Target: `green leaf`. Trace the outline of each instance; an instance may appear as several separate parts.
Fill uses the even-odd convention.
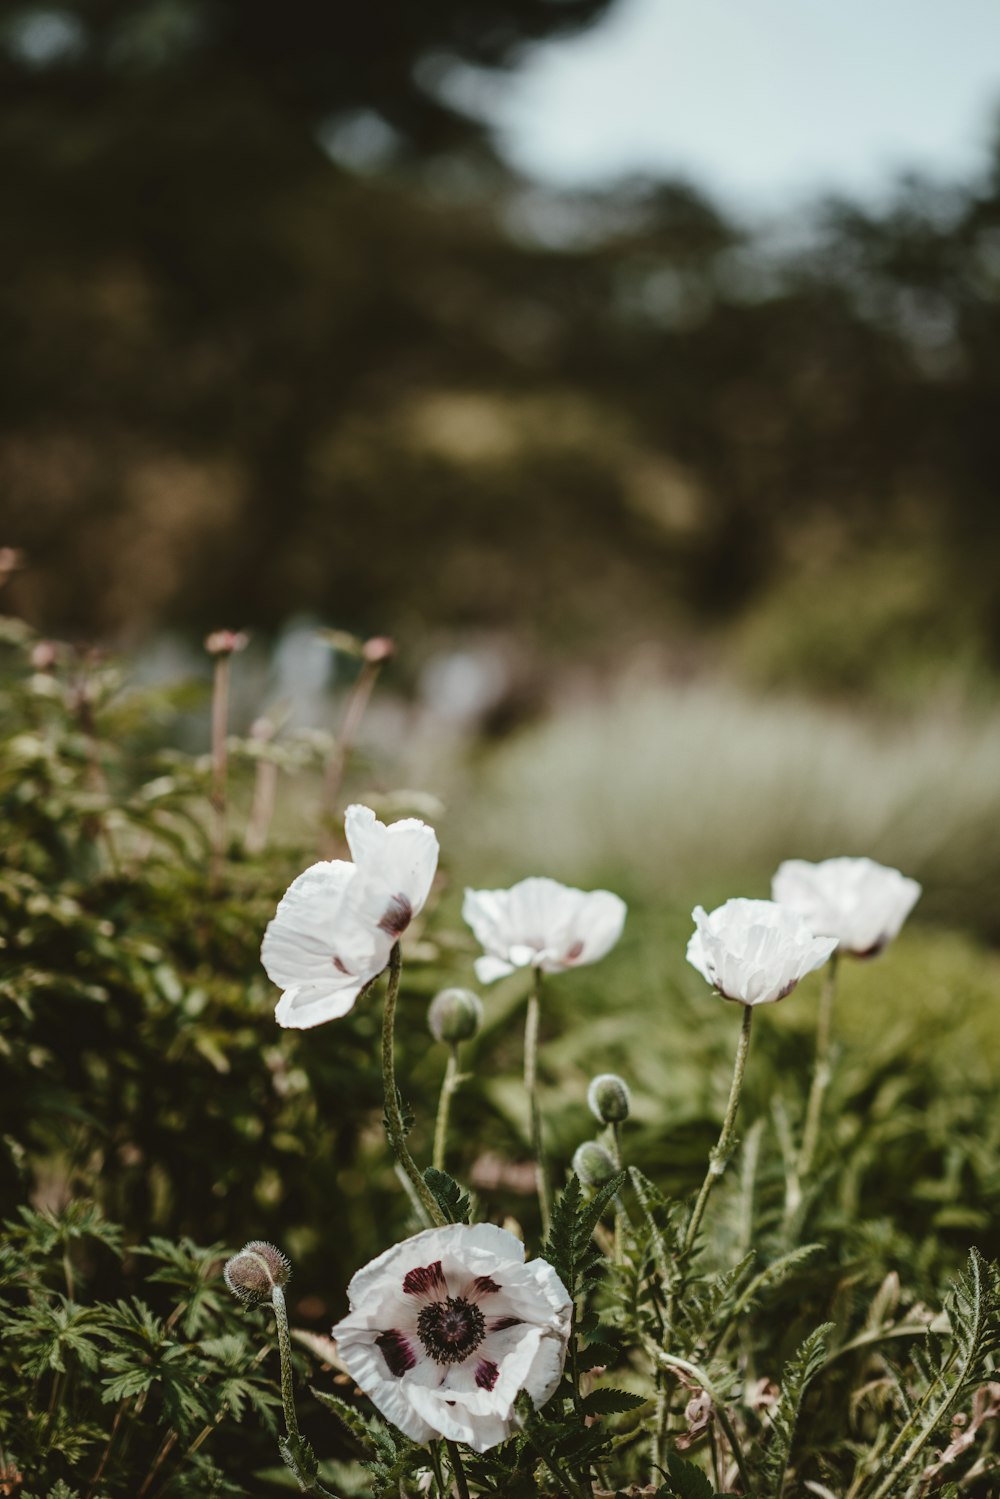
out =
[[[430,1166],[423,1173],[424,1179],[434,1198],[448,1222],[464,1224],[468,1224],[470,1216],[470,1200],[468,1195],[463,1193],[458,1183],[449,1174]]]
[[[619,1414],[637,1409],[647,1403],[647,1397],[612,1388],[598,1388],[581,1400],[581,1409],[586,1416]]]

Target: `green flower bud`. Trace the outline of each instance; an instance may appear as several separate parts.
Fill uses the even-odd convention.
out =
[[[604,1124],[619,1123],[628,1118],[630,1111],[630,1093],[627,1085],[622,1078],[614,1074],[607,1073],[596,1076],[591,1082],[588,1089],[588,1104],[595,1117]]]
[[[257,1305],[271,1300],[274,1286],[283,1287],[291,1276],[291,1265],[287,1257],[274,1246],[264,1241],[251,1241],[226,1263],[223,1274],[227,1287],[236,1298],[250,1305]]]
[[[609,1152],[596,1141],[583,1142],[577,1149],[572,1160],[573,1170],[582,1182],[592,1187],[598,1188],[604,1185],[616,1175],[617,1169]]]
[[[432,1034],[437,1041],[455,1043],[472,1038],[478,1031],[483,1021],[483,1007],[479,996],[472,991],[456,987],[442,990],[433,998],[428,1015],[428,1023]]]

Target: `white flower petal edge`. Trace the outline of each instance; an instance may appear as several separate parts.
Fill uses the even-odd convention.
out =
[[[314,864],[295,879],[286,892],[266,930],[261,949],[261,961],[270,979],[284,990],[276,1009],[276,1018],[283,1027],[305,1029],[348,1013],[363,988],[386,966],[393,939],[357,912],[350,895],[358,874],[354,865],[336,860]]]
[[[896,869],[879,864],[868,858],[837,857],[816,863],[793,859],[781,863],[772,881],[773,899],[797,911],[816,934],[837,937],[839,950],[860,957],[876,957],[896,937],[923,891],[921,885]]]
[[[419,819],[403,819],[387,826],[378,820],[372,809],[353,803],[345,813],[345,833],[360,879],[352,895],[357,907],[395,941],[425,904],[437,869],[439,846],[435,831]]]
[[[466,890],[462,914],[486,953],[475,962],[476,975],[486,984],[519,968],[533,966],[551,974],[597,961],[608,953],[620,938],[628,908],[618,896],[606,890],[586,892],[545,877],[528,877],[508,889]]]
[[[515,1236],[490,1224],[452,1225],[418,1234],[384,1252],[353,1277],[348,1289],[350,1312],[333,1329],[340,1356],[351,1375],[384,1415],[411,1439],[423,1443],[441,1435],[482,1452],[504,1440],[513,1428],[516,1397],[524,1389],[537,1407],[551,1397],[561,1378],[572,1320],[572,1301],[551,1265],[540,1259],[524,1263],[524,1247]]]
[[[708,915],[700,905],[691,913],[697,927],[687,947],[687,959],[725,998],[747,1005],[775,1002],[785,997],[806,974],[824,965],[837,946],[836,938],[817,937],[796,912],[776,902],[733,898]]]
[[[305,1029],[347,1014],[363,990],[387,965],[393,944],[425,904],[437,869],[438,843],[434,830],[415,818],[385,826],[370,808],[352,804],[345,815],[345,828],[355,863],[338,860],[317,863],[296,878],[280,902],[262,941],[261,959],[268,976],[284,991],[276,1008],[276,1018],[283,1027]]]

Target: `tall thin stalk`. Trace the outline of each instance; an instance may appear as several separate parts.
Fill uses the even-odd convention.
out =
[[[687,1255],[693,1246],[714,1184],[723,1175],[731,1150],[739,1100],[749,1047],[753,1007],[745,1004],[728,1101],[722,1129],[716,1145],[710,1154],[708,1170],[690,1219],[682,1246],[682,1255]]]
[[[230,653],[225,650],[215,655],[211,715],[211,744],[212,778],[211,801],[213,816],[212,851],[212,882],[217,885],[221,879],[226,847],[227,793],[228,759],[227,746],[230,678]]]
[[[811,1170],[819,1140],[824,1098],[831,1079],[830,1055],[832,1036],[832,1019],[837,985],[838,955],[835,950],[830,960],[822,985],[817,1022],[817,1035],[814,1071],[807,1106],[801,1147],[798,1156],[796,1174],[800,1182],[806,1178]]]
[[[548,1237],[550,1221],[550,1198],[544,1152],[543,1129],[537,1084],[537,1065],[540,1010],[541,972],[535,969],[535,984],[528,998],[524,1038],[524,1083],[529,1102],[531,1144],[535,1167],[536,1188],[539,1202],[543,1239]]]
[[[459,1085],[460,1076],[458,1068],[458,1044],[452,1041],[450,1048],[440,1094],[436,1120],[432,1161],[435,1168],[442,1171],[445,1167],[451,1100]]]
[[[394,1025],[401,973],[401,953],[398,941],[391,950],[383,1015],[381,1059],[383,1077],[385,1122],[387,1133],[395,1155],[432,1223],[442,1227],[446,1221],[437,1202],[408,1150],[395,1077],[394,1050]]]

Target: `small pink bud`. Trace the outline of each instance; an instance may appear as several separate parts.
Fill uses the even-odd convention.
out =
[[[37,672],[50,672],[56,663],[58,656],[58,649],[54,642],[47,640],[37,641],[30,652],[30,661],[32,666]]]
[[[213,656],[229,655],[242,651],[248,645],[249,637],[246,632],[223,629],[210,633],[206,638],[204,644],[206,651]]]
[[[396,649],[395,643],[391,638],[383,636],[376,636],[365,641],[362,647],[362,655],[365,661],[370,664],[381,664],[393,657]]]
[[[233,1295],[247,1304],[254,1305],[271,1300],[274,1286],[283,1287],[291,1276],[290,1260],[275,1247],[266,1241],[251,1241],[225,1264],[224,1277],[227,1286]]]

